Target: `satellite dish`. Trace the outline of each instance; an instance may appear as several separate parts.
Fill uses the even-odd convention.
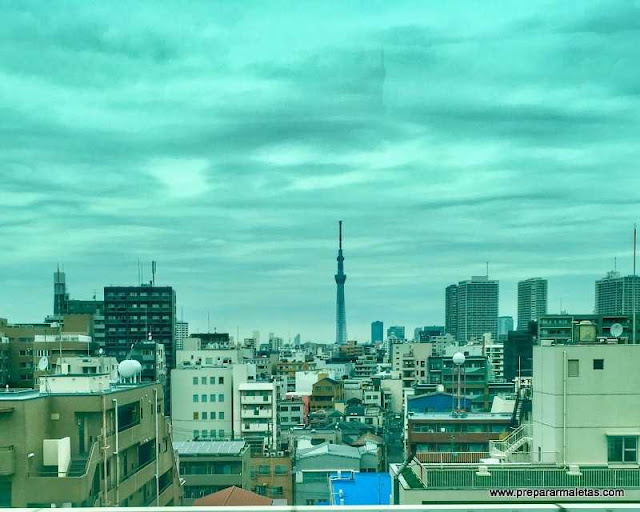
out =
[[[49,362],[47,357],[46,356],[42,356],[39,361],[37,367],[39,371],[43,372],[48,370],[49,366]]]
[[[99,348],[98,353],[99,356],[102,356],[104,354],[104,350],[103,348]]]
[[[611,325],[610,330],[610,334],[614,337],[620,337],[622,334],[624,329],[622,325],[619,323],[615,323]]]

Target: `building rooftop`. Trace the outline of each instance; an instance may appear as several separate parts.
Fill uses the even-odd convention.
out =
[[[173,445],[175,450],[181,455],[200,455],[204,456],[221,455],[239,455],[244,449],[246,445],[245,441],[187,441],[183,442],[174,442]]]
[[[391,477],[389,473],[355,473],[350,473],[346,476],[333,474],[330,479],[331,490],[333,501],[336,505],[344,505],[348,506],[359,505],[390,505],[391,483]]]
[[[240,488],[232,486],[215,493],[200,498],[194,502],[194,506],[240,506],[244,507],[251,506],[255,507],[260,506],[271,506],[274,500]]]
[[[512,412],[506,413],[466,412],[458,414],[453,414],[449,412],[430,412],[426,413],[422,412],[409,412],[409,419],[414,420],[418,419],[423,420],[436,420],[459,421],[510,421],[512,416]]]

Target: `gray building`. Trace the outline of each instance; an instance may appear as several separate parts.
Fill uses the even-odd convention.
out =
[[[387,330],[387,338],[390,339],[390,338],[394,338],[398,340],[405,340],[405,327],[403,326],[390,326]]]
[[[500,316],[498,319],[498,341],[504,342],[507,338],[509,332],[514,330],[514,322],[513,317],[509,316]]]
[[[546,279],[538,278],[531,278],[518,283],[518,330],[528,330],[529,322],[537,320],[543,315],[547,314],[548,292],[548,283]]]
[[[596,314],[612,315],[632,315],[633,311],[634,298],[636,312],[640,314],[640,276],[621,276],[619,272],[611,271],[603,278],[595,282],[595,310]]]
[[[382,321],[375,321],[371,323],[371,341],[372,343],[384,341],[384,325]]]
[[[178,453],[180,465],[180,474],[184,481],[184,498],[183,505],[188,506],[192,505],[197,499],[229,487],[234,486],[247,490],[251,490],[251,458],[248,444],[244,440],[232,441],[211,441],[198,441],[178,442],[174,443],[174,448]]]
[[[293,473],[294,477],[294,505],[311,505],[330,501],[329,478],[330,474],[340,471],[347,472],[377,472],[380,467],[380,459],[378,446],[371,444],[359,447],[355,447],[325,443],[313,447],[310,442],[304,443],[300,441],[295,453]]]
[[[491,280],[486,276],[473,276],[471,280],[461,281],[457,287],[457,334],[456,338],[459,343],[482,339],[483,334],[490,333],[495,340],[497,338],[498,320],[499,284],[497,280]]]
[[[449,334],[457,339],[458,321],[457,305],[458,297],[458,285],[452,284],[445,289],[445,334]]]

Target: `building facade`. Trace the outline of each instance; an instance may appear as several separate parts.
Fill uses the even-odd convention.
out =
[[[457,295],[457,341],[462,344],[470,341],[481,340],[485,333],[490,333],[493,339],[497,339],[498,319],[499,285],[498,280],[491,280],[486,276],[473,276],[471,280],[462,281],[458,284]]]
[[[603,315],[632,315],[635,301],[635,308],[637,313],[640,313],[640,276],[621,276],[619,272],[611,271],[604,278],[596,281],[595,286],[595,313]]]
[[[384,340],[384,325],[382,321],[374,321],[371,325],[371,343],[381,342],[385,341]]]
[[[518,330],[524,330],[528,329],[529,322],[538,320],[542,316],[547,314],[548,292],[548,280],[540,278],[531,278],[518,283]]]

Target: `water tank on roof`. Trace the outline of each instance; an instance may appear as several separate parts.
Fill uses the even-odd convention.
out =
[[[131,360],[127,359],[120,362],[118,366],[118,372],[121,378],[126,379],[133,379],[134,383],[136,381],[136,377],[140,376],[142,369],[141,363],[136,360]]]
[[[586,320],[582,320],[577,326],[577,332],[576,341],[583,343],[588,342],[597,342],[597,330],[596,326],[593,322]]]

